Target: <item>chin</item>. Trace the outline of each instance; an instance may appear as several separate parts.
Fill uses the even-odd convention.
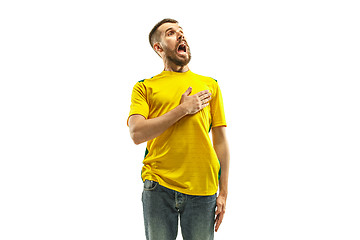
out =
[[[188,54],[185,58],[185,56],[168,56],[167,59],[171,62],[172,62],[178,66],[183,66],[187,65],[190,61],[191,59],[191,55]]]

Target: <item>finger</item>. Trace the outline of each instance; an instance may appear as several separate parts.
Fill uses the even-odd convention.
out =
[[[216,232],[218,228],[218,224],[219,216],[216,216],[214,223],[215,225],[215,230]]]
[[[219,204],[216,209],[215,215],[217,215],[221,213],[222,211],[222,205]]]
[[[210,99],[211,97],[211,93],[207,93],[209,94],[204,94],[204,95],[197,97],[201,100]]]
[[[206,94],[209,94],[210,93],[209,90],[205,90],[201,91],[195,94],[198,96],[199,97],[200,97]]]
[[[219,213],[221,214],[217,215],[216,219],[215,230],[217,232],[223,220],[224,214],[225,213]]]
[[[208,102],[211,102],[209,101],[213,98],[209,97],[203,100],[207,103]]]
[[[209,101],[209,99],[203,99],[202,101],[201,99],[201,104],[204,105],[208,103]]]
[[[210,104],[208,103],[204,104],[202,104],[200,110],[208,106]]]
[[[189,96],[190,95],[192,91],[192,87],[189,87],[185,92],[184,94],[185,96]]]

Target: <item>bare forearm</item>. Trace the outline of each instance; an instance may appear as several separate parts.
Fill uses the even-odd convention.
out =
[[[217,155],[220,161],[221,169],[220,184],[219,182],[220,188],[219,196],[220,195],[224,195],[226,198],[228,191],[228,184],[229,166],[229,162],[230,158],[229,151],[227,143],[225,145],[225,143],[220,146],[215,147],[215,149],[217,153]]]
[[[220,127],[218,128],[213,128],[213,142],[214,148],[218,158],[220,161],[221,169],[221,173],[219,187],[220,188],[219,195],[220,195],[226,198],[228,193],[228,182],[229,170],[230,154],[229,147],[226,136],[225,131],[225,127]]]
[[[156,118],[150,119],[146,119],[141,116],[143,118],[135,118],[131,117],[130,122],[130,128],[131,136],[135,144],[139,144],[147,141],[157,137],[163,133],[167,129],[182,118],[187,115],[187,111],[181,104],[179,106],[170,111],[163,115]]]
[[[181,98],[180,103],[177,107],[166,113],[158,117],[150,119],[146,119],[140,115],[132,115],[129,120],[130,134],[135,144],[139,144],[150,140],[157,137],[170,127],[175,123],[185,116],[195,114],[201,110],[205,107],[209,105],[209,101],[211,100],[211,93],[207,90],[202,91],[195,94],[196,95],[189,96],[193,90],[190,86],[186,91]]]
[[[215,227],[215,231],[218,231],[220,225],[223,219],[226,209],[226,202],[228,191],[228,185],[229,165],[230,157],[229,148],[226,135],[226,129],[223,125],[222,127],[215,127],[212,129],[213,141],[213,145],[216,152],[217,156],[220,161],[221,168],[220,187],[219,195],[216,202],[216,209],[215,216],[216,214]]]

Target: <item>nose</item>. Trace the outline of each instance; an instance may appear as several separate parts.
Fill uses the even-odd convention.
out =
[[[178,41],[181,41],[184,37],[183,33],[179,32],[178,33]]]

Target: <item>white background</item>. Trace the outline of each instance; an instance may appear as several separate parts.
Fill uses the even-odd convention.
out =
[[[259,1],[104,1],[72,1],[2,1],[0,5],[0,115],[0,239],[74,240],[85,239],[145,239],[144,234],[141,199],[142,185],[140,174],[145,145],[136,146],[131,141],[126,124],[132,87],[137,81],[154,76],[162,71],[162,60],[151,50],[147,36],[154,24],[166,17],[177,19],[184,30],[192,51],[191,71],[216,78],[223,92],[231,151],[231,164],[227,213],[216,239],[264,240],[329,239],[360,240],[360,154],[359,73],[360,59],[359,8],[354,1]]]

